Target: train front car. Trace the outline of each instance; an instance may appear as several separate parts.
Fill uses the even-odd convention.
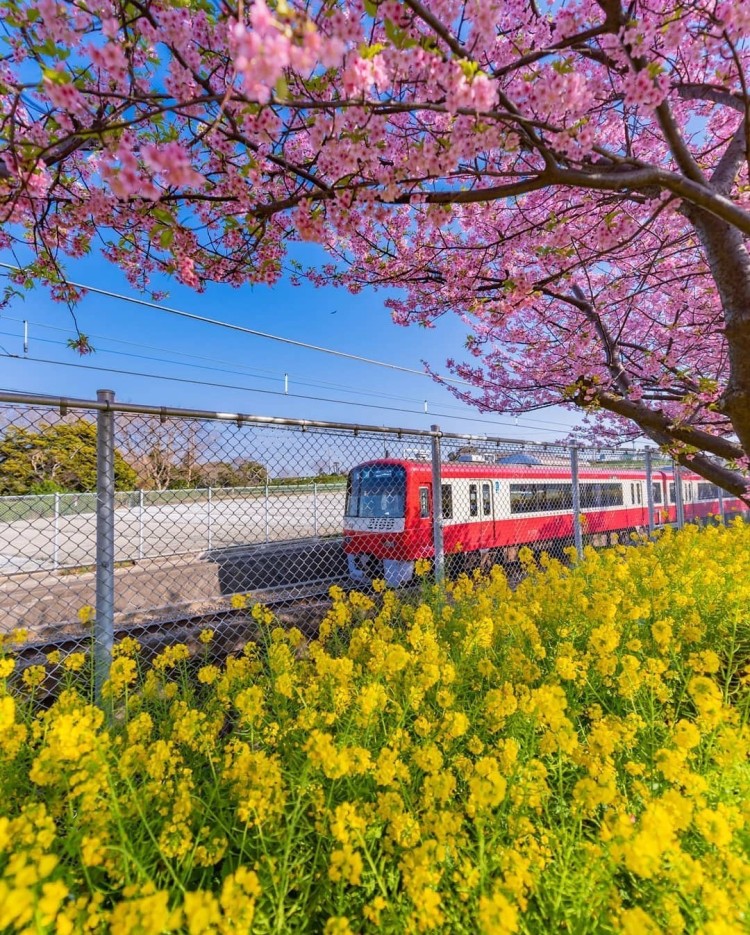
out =
[[[406,538],[408,499],[407,494],[408,462],[387,459],[365,463],[353,468],[348,475],[344,527],[344,543],[350,577],[356,582],[368,584],[374,579],[382,577],[390,587],[397,587],[411,580],[414,571],[413,544],[407,549]],[[430,542],[428,529],[425,536],[428,547]]]

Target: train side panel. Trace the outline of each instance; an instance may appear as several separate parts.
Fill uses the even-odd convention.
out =
[[[347,515],[344,523],[345,545],[351,576],[361,582],[384,576],[389,584],[400,584],[412,579],[415,560],[433,557],[433,516],[436,509],[442,512],[445,555],[466,555],[466,568],[477,567],[468,560],[513,560],[523,544],[558,552],[573,541],[574,530],[570,471],[559,466],[523,470],[480,463],[444,465],[441,491],[433,491],[430,464],[386,459],[361,466],[355,470],[379,470],[389,478],[403,470],[403,492],[392,493],[392,501],[403,506],[399,515],[370,515],[347,504],[358,516]],[[622,539],[624,534],[649,528],[645,472],[584,470],[579,475],[581,498],[581,524],[584,541],[603,546]],[[718,513],[718,499],[710,498],[711,490],[698,475],[683,475],[685,520],[701,520]],[[667,471],[652,472],[655,526],[676,522],[674,477]],[[726,498],[727,515],[742,505],[733,498]],[[560,502],[555,497],[566,500],[562,509],[550,509],[550,504]]]

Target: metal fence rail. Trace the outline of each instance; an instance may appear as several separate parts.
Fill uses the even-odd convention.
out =
[[[200,628],[213,628],[216,651],[232,651],[252,633],[251,605],[258,601],[271,605],[284,622],[314,626],[324,612],[329,585],[367,587],[377,577],[394,586],[410,587],[427,563],[438,578],[502,564],[512,575],[523,546],[566,560],[589,544],[600,547],[649,531],[666,522],[704,521],[710,512],[729,516],[739,504],[691,477],[653,451],[590,449],[432,430],[415,430],[120,404],[105,390],[95,400],[71,400],[13,394],[0,394],[0,635],[23,627],[22,649],[26,663],[46,663],[45,684],[54,690],[58,663],[47,664],[46,649],[63,646],[66,652],[89,647],[93,631],[98,685],[105,677],[112,641],[129,632],[156,649],[176,639],[194,638]]]
[[[344,504],[345,482],[311,482],[286,484],[271,483],[252,487],[114,491],[115,522],[118,529],[118,560],[142,560],[240,544],[246,540],[239,534],[241,517],[262,513],[264,519],[258,541],[273,542],[279,514],[295,517],[296,528],[285,528],[286,537],[332,535],[340,532]],[[95,533],[97,496],[95,492],[37,494],[0,497],[0,538],[8,540],[17,532],[19,536],[13,561],[16,571],[76,569],[94,563],[96,559]],[[163,528],[173,523],[185,526],[180,542],[164,537]],[[54,533],[51,539],[46,535],[51,522]],[[289,503],[287,498],[302,498]]]

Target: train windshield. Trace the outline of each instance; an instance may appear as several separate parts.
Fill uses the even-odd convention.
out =
[[[405,468],[395,465],[374,466],[356,468],[350,472],[347,486],[346,515],[350,517],[404,517],[405,483]]]

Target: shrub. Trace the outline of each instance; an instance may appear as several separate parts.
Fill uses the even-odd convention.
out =
[[[85,670],[81,657],[65,659],[67,685],[49,711],[34,710],[35,674],[27,679],[26,700],[7,691],[0,701],[3,795],[0,799],[0,927],[18,931],[207,932],[616,932],[746,932],[750,891],[750,734],[747,727],[750,648],[750,526],[666,533],[659,541],[588,554],[572,567],[522,554],[530,574],[513,590],[499,568],[486,577],[460,578],[442,591],[426,583],[418,600],[402,597],[376,582],[374,595],[332,589],[333,604],[314,642],[280,626],[260,604],[251,609],[261,639],[221,665],[209,658],[213,634],[205,632],[197,660],[184,645],[171,646],[147,666],[132,639],[118,645],[109,684],[112,724],[75,689]],[[10,678],[11,655],[0,662],[0,675]]]

